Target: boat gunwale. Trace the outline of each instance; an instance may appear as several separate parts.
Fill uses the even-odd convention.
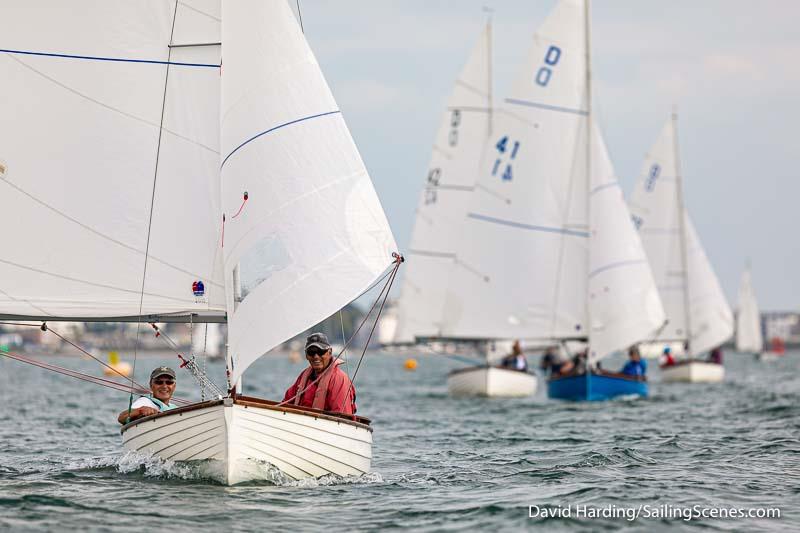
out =
[[[676,360],[673,364],[667,365],[659,365],[659,369],[662,370],[684,366],[694,363],[701,363],[723,367],[723,364],[703,359],[693,358],[685,359]]]
[[[301,406],[280,406],[278,402],[255,397],[237,395],[233,400],[233,404],[286,413],[298,414],[315,418],[337,422],[372,431],[371,420],[365,417],[332,412]],[[198,402],[161,412],[134,420],[122,426],[120,433],[124,434],[127,430],[141,423],[166,417],[224,404],[228,398]]]
[[[523,374],[534,377],[538,375],[537,374],[528,370],[519,370],[508,368],[501,367],[490,365],[482,365],[478,366],[471,366],[469,367],[451,370],[448,374],[448,377],[459,374],[479,370],[490,369],[494,369],[498,370],[507,371],[519,374]]]
[[[593,377],[603,377],[620,379],[640,383],[647,383],[648,381],[646,376],[638,376],[616,372],[609,372],[603,371],[601,372],[592,372],[589,374]],[[566,374],[548,378],[547,382],[558,381],[573,378],[586,378],[586,372],[578,374]]]

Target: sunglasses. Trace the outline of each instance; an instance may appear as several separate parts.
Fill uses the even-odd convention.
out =
[[[316,347],[312,347],[307,350],[306,351],[306,355],[309,357],[319,356],[321,357],[325,355],[328,351],[329,350],[324,350]]]
[[[163,380],[165,379],[158,379],[153,381],[154,384],[159,385],[172,385],[176,382],[175,381],[171,379]]]

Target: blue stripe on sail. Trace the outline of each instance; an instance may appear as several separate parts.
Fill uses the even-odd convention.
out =
[[[29,51],[4,49],[0,49],[0,52],[4,53],[62,58],[88,60],[118,62],[124,62],[148,64],[170,65],[195,67],[214,68],[219,68],[220,64],[211,64],[175,62],[155,60],[119,58],[93,56],[89,56],[65,54],[37,52]]]
[[[609,182],[598,186],[594,188],[590,191],[590,194],[593,194],[607,188],[614,187],[618,186],[620,184],[616,181],[612,181],[614,182]]]
[[[508,98],[504,102],[512,104],[533,107],[546,110],[575,114],[583,116],[588,116],[588,112],[584,110],[556,106],[518,99]]]
[[[221,165],[220,168],[222,168],[230,157],[241,148],[259,137],[274,131],[293,124],[312,119],[324,116],[341,113],[337,109],[336,111],[332,111],[309,116],[297,119],[271,128],[255,135],[242,143],[233,150],[226,156]]]
[[[640,260],[633,260],[621,261],[605,265],[596,269],[589,273],[588,277],[591,278],[596,275],[605,271],[619,267],[640,264],[648,262],[644,259]]]
[[[479,220],[528,230],[552,233],[557,233],[581,237],[590,237],[588,232],[572,230],[564,228],[546,227],[526,224],[510,221],[473,213],[468,213],[468,217]]]

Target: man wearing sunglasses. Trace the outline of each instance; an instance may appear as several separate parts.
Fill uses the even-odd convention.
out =
[[[305,351],[306,357],[309,365],[298,377],[292,386],[287,390],[283,401],[290,405],[304,406],[327,411],[351,414],[356,413],[355,396],[355,391],[346,373],[339,368],[343,361],[333,356],[331,346],[326,335],[322,333],[314,333],[307,337]]]
[[[177,406],[170,403],[176,387],[176,375],[174,370],[170,368],[161,366],[153,370],[150,376],[150,382],[151,394],[147,396],[143,396],[139,398],[131,404],[130,410],[126,409],[119,414],[118,418],[119,424],[125,424],[130,421],[175,408]]]

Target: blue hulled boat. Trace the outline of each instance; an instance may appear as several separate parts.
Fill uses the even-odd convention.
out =
[[[630,375],[615,373],[587,373],[550,378],[547,383],[549,398],[575,401],[603,401],[619,396],[636,395],[644,397],[648,397],[648,384],[646,380]]]

